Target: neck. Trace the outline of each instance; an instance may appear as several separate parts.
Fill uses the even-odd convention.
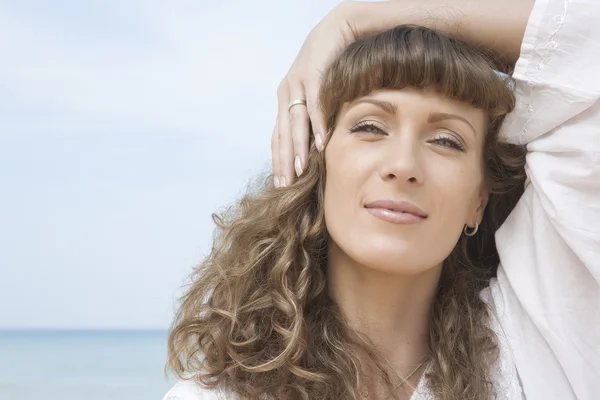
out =
[[[358,264],[352,260],[336,245],[332,243],[328,265],[328,282],[330,295],[340,308],[350,327],[367,336],[389,363],[399,376],[407,376],[427,353],[428,326],[430,311],[437,287],[442,266],[435,267],[417,275],[393,274]]]

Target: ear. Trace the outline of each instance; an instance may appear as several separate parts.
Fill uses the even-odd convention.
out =
[[[486,207],[488,203],[489,197],[489,193],[488,188],[482,187],[479,193],[476,207],[474,210],[470,221],[468,221],[468,224],[481,223],[484,213]]]

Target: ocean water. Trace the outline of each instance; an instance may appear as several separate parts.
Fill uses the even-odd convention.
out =
[[[171,377],[165,380],[163,371],[166,360],[167,331],[0,331],[0,400],[143,400],[160,399],[177,379]]]

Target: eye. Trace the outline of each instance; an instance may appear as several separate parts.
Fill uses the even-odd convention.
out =
[[[362,132],[378,135],[386,135],[387,137],[387,134],[383,129],[372,122],[365,121],[357,124],[350,130],[351,133]]]
[[[465,147],[464,146],[461,142],[456,139],[449,136],[438,136],[429,141],[431,142],[429,143],[434,143],[442,146],[452,148],[459,151],[463,152],[465,151]]]

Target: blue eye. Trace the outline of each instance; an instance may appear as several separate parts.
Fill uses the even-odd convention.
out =
[[[361,122],[353,127],[350,131],[351,133],[362,132],[369,133],[377,135],[387,135],[387,134],[384,130],[373,123],[369,122]]]
[[[438,144],[442,146],[448,147],[464,152],[465,150],[464,146],[457,140],[450,137],[444,136],[439,136],[437,137],[436,137],[429,142],[433,143]]]

